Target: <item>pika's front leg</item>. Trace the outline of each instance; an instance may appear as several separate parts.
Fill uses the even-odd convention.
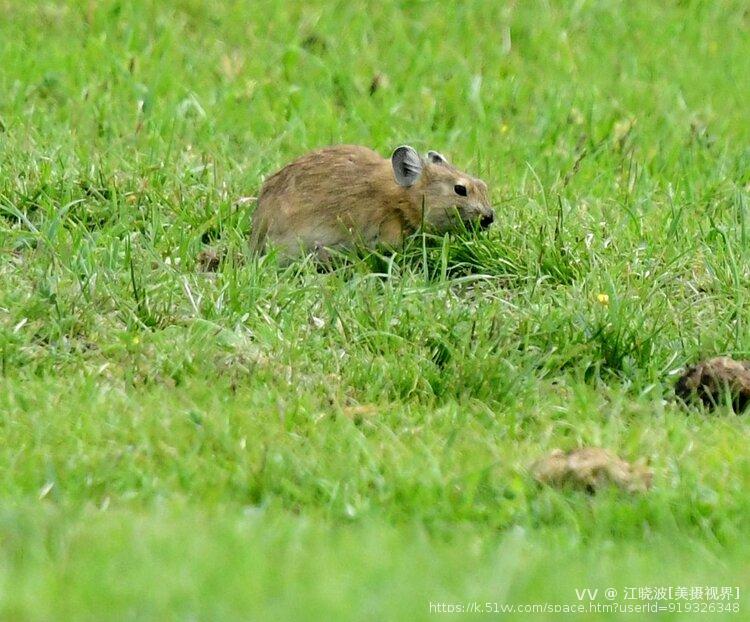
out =
[[[396,248],[401,246],[407,233],[404,229],[404,224],[400,218],[393,216],[382,222],[379,229],[377,242],[381,245]]]
[[[313,254],[317,261],[326,267],[330,267],[331,263],[332,257],[330,250],[320,242],[316,240],[313,250]]]

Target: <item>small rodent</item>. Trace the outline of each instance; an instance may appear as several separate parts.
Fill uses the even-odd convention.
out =
[[[483,228],[489,227],[494,218],[485,182],[458,170],[439,153],[430,150],[423,159],[411,146],[398,146],[389,160],[363,146],[341,145],[323,148],[302,156],[268,178],[261,189],[252,223],[251,245],[256,252],[263,252],[269,245],[278,248],[280,255],[288,259],[311,252],[324,253],[326,249],[344,249],[359,245],[371,248],[379,245],[398,246],[406,236],[415,232],[423,223],[436,232],[444,232],[456,226],[458,217],[466,224],[475,222]]]

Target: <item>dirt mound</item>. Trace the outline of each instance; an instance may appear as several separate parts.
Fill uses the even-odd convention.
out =
[[[591,447],[564,452],[558,449],[533,464],[532,473],[536,480],[544,484],[557,487],[575,487],[582,488],[592,493],[610,485],[614,485],[628,492],[643,492],[651,488],[652,472],[641,459],[635,463],[630,463],[622,459],[607,449]]]
[[[675,394],[687,403],[699,400],[709,408],[714,408],[729,398],[735,412],[742,412],[750,402],[750,361],[736,361],[728,357],[716,357],[688,367],[675,386]]]

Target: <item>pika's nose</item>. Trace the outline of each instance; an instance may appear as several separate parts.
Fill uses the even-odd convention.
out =
[[[482,229],[486,229],[490,227],[494,220],[495,215],[493,209],[488,214],[482,217],[480,221],[480,225]]]

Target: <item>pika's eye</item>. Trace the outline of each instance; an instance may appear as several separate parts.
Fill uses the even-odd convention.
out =
[[[458,184],[454,186],[454,190],[457,195],[462,196],[467,196],[467,189],[464,185]]]

